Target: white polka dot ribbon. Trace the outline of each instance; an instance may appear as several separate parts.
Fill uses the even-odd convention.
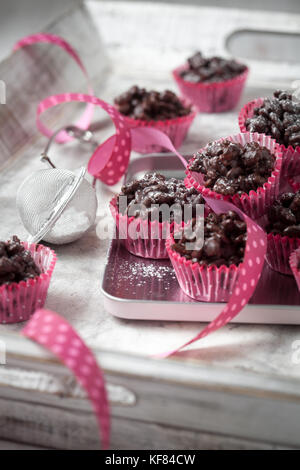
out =
[[[193,338],[175,350],[161,354],[155,357],[167,357],[172,355],[187,346],[215,331],[223,326],[237,316],[238,314],[248,302],[254,292],[263,268],[265,255],[267,246],[267,237],[262,228],[230,202],[205,197],[206,203],[217,213],[226,212],[230,210],[236,212],[247,223],[247,238],[244,259],[233,291],[227,304],[223,309],[221,313],[198,334]],[[133,135],[132,139],[148,139],[153,143],[158,144],[175,153],[180,159],[185,167],[187,167],[187,162],[176,150],[168,137],[164,134],[154,129],[150,132],[141,128],[136,130],[136,135]]]
[[[38,43],[50,43],[60,47],[66,51],[76,62],[83,72],[88,81],[89,94],[75,93],[67,93],[49,96],[39,103],[37,110],[37,128],[45,135],[49,137],[54,133],[46,127],[40,119],[40,115],[47,110],[60,104],[72,102],[82,102],[87,103],[87,107],[84,113],[75,125],[83,129],[88,129],[91,121],[94,106],[99,106],[108,113],[115,126],[116,133],[99,146],[92,155],[88,164],[88,170],[91,175],[109,185],[113,185],[117,183],[125,173],[127,169],[132,148],[148,142],[151,144],[158,139],[164,140],[164,135],[167,139],[167,146],[169,141],[168,137],[159,130],[139,128],[133,129],[129,128],[125,121],[123,116],[117,111],[115,107],[94,96],[90,83],[88,74],[80,58],[76,52],[68,42],[59,36],[46,33],[39,33],[25,37],[18,41],[14,47],[14,51]],[[66,142],[72,139],[65,131],[61,131],[56,138],[56,141],[62,143]],[[177,153],[180,158],[182,157]]]
[[[88,164],[88,170],[94,177],[99,179],[109,185],[114,185],[120,180],[126,171],[128,166],[131,150],[131,132],[124,123],[124,118],[113,106],[94,96],[77,93],[66,93],[68,94],[53,95],[48,97],[39,103],[37,110],[37,127],[41,128],[40,115],[47,110],[62,103],[79,102],[89,103],[95,106],[98,106],[108,113],[115,126],[116,133],[101,144],[97,148],[94,152]]]
[[[46,33],[39,33],[27,36],[19,40],[15,45],[13,49],[15,51],[28,46],[38,43],[49,43],[57,46],[66,51],[78,65],[87,79],[88,89],[89,94],[93,96],[93,91],[88,74],[78,54],[66,40],[57,35]],[[89,127],[93,115],[94,107],[92,103],[88,103],[86,108],[83,114],[75,124],[78,127],[85,130]],[[55,138],[56,142],[62,143],[67,142],[73,139],[69,134],[62,130]],[[41,132],[48,137],[52,137],[53,131],[49,130],[42,122],[38,122],[38,127]],[[53,98],[53,105],[55,102],[55,98]]]
[[[92,104],[100,107],[107,112],[115,127],[116,133],[98,146],[91,157],[88,164],[88,170],[91,175],[109,185],[114,185],[123,177],[128,167],[132,147],[137,147],[143,145],[155,145],[158,143],[159,145],[170,149],[186,164],[185,160],[176,150],[167,135],[157,129],[141,127],[142,128],[129,128],[125,122],[124,118],[115,107],[94,96],[78,93],[69,93],[67,94],[53,95],[46,98],[39,103],[37,110],[37,125],[40,130],[42,127],[40,117],[42,113],[51,108],[60,104],[74,102],[83,102]]]
[[[91,402],[98,422],[101,437],[102,435],[102,448],[105,449],[109,448],[110,432],[110,418],[108,401],[103,374],[93,354],[83,341],[67,321],[56,313],[44,309],[40,309],[34,314],[22,331],[22,334],[38,343],[53,353],[63,363],[68,367],[86,391],[88,397]]]
[[[225,201],[214,200],[210,198],[204,198],[209,206],[217,213],[227,212],[229,210],[237,212],[241,218],[244,219],[247,225],[247,238],[244,259],[233,291],[227,304],[216,318],[206,326],[203,330],[190,340],[174,350],[163,353],[155,357],[168,357],[175,354],[185,347],[201,339],[225,325],[238,315],[248,302],[253,294],[262,272],[267,245],[267,236],[263,229],[234,205]]]
[[[95,151],[89,161],[88,170],[94,177],[98,178],[108,185],[114,185],[120,180],[127,170],[132,147],[138,147],[142,144],[157,145],[175,153],[186,168],[187,162],[174,147],[168,136],[157,129],[149,128],[128,128],[123,117],[113,106],[94,96],[78,93],[65,93],[63,94],[50,96],[39,103],[37,111],[37,127],[47,136],[51,135],[51,131],[46,128],[40,120],[40,115],[49,108],[63,103],[74,102],[84,102],[88,104],[86,112],[77,125],[82,128],[88,128],[91,116],[91,109],[95,106],[99,106],[106,111],[115,125],[116,133],[99,146]],[[161,355],[160,357],[166,357],[173,354],[182,348],[204,337],[232,320],[242,309],[251,297],[254,291],[262,271],[266,249],[266,235],[260,227],[230,202],[212,200],[211,198],[205,198],[208,204],[217,212],[232,210],[238,213],[247,223],[247,239],[244,260],[236,285],[228,303],[217,317],[208,326],[192,339],[176,350]],[[17,43],[14,50],[38,42],[48,42],[56,44],[68,52],[78,64],[88,78],[87,73],[79,57],[69,44],[63,39],[57,36],[42,33],[24,38]],[[61,134],[59,141],[63,142],[71,138]]]
[[[141,142],[148,144],[164,147],[177,155],[186,168],[187,162],[175,148],[167,135],[157,129],[149,128],[141,128],[127,129],[122,116],[116,109],[99,99],[86,95],[70,94],[67,98],[63,95],[56,95],[57,102],[63,102],[75,100],[90,102],[100,106],[108,112],[116,127],[116,135],[111,137],[97,148],[89,163],[89,172],[108,184],[113,184],[119,180],[127,168],[131,150],[131,144],[139,146]],[[173,354],[182,348],[206,336],[230,321],[241,311],[253,294],[263,268],[266,249],[266,235],[262,228],[231,203],[206,197],[207,204],[216,212],[226,212],[230,210],[237,212],[245,221],[247,225],[247,239],[244,260],[235,288],[228,303],[216,319],[212,322],[194,338],[175,350],[159,356],[166,357]],[[53,105],[50,97],[43,101],[39,113]]]

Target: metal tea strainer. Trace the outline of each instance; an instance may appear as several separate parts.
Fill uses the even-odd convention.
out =
[[[63,244],[72,242],[80,238],[95,222],[97,207],[97,198],[94,188],[85,178],[86,169],[83,167],[73,171],[55,168],[48,156],[48,151],[57,134],[63,130],[82,142],[90,142],[97,145],[90,131],[84,131],[74,126],[69,126],[59,130],[53,134],[41,156],[41,160],[48,165],[48,169],[42,169],[27,177],[20,187],[17,194],[17,208],[24,226],[30,234],[28,241],[35,244],[41,240],[55,244]]]

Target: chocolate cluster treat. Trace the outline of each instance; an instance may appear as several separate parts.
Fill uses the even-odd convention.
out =
[[[17,236],[13,236],[12,239],[6,242],[0,242],[0,285],[7,284],[14,282],[26,281],[26,280],[35,278],[41,274],[39,267],[36,264],[30,252],[24,248]]]
[[[246,223],[240,219],[235,212],[230,211],[222,214],[216,214],[212,212],[204,219],[204,243],[202,248],[191,250],[186,248],[186,243],[196,242],[197,238],[197,227],[192,238],[187,238],[184,234],[179,241],[172,245],[172,249],[188,260],[199,263],[201,265],[212,265],[219,266],[223,265],[228,266],[232,264],[238,265],[243,261],[247,232]],[[197,220],[193,219],[193,226],[194,228]]]
[[[185,116],[191,113],[191,108],[188,106],[184,106],[176,94],[169,90],[161,92],[153,91],[148,91],[144,88],[140,88],[137,86],[133,86],[126,92],[115,98],[114,103],[121,114],[136,119],[148,121],[162,121],[179,117]]]
[[[247,143],[245,146],[226,140],[224,141],[211,143],[206,146],[201,154],[198,152],[189,167],[191,171],[202,173],[204,178],[204,186],[210,188],[214,191],[221,194],[232,196],[236,194],[249,193],[250,190],[256,190],[264,184],[270,176],[274,167],[275,158],[266,147],[262,147],[256,142]]]
[[[283,236],[294,237],[300,238],[300,191],[294,193],[290,193],[288,192],[281,195],[273,204],[269,209],[268,214],[268,220],[269,222],[266,228],[268,233],[279,234]]]
[[[190,205],[192,209],[191,217],[195,217],[196,213],[196,205],[205,203],[205,201],[195,188],[186,188],[184,182],[175,178],[171,178],[167,179],[165,176],[158,173],[150,173],[145,175],[142,179],[135,180],[123,186],[119,195],[118,202],[119,209],[121,213],[125,213],[146,219],[158,220],[162,221],[167,220],[169,215],[167,212],[164,217],[163,211],[159,211],[158,207],[153,207],[153,205],[166,205],[170,207],[176,204],[182,214],[189,215],[184,210],[184,205]],[[124,211],[120,200],[120,196],[127,196],[127,206]],[[174,214],[171,210],[171,223],[174,219]],[[135,208],[131,206],[139,205]]]
[[[206,82],[220,82],[231,79],[241,74],[246,70],[246,66],[237,62],[236,61],[214,56],[215,57],[206,58],[199,52],[198,52],[188,59],[188,68],[182,71],[181,75],[184,80],[195,83]]]
[[[284,91],[276,90],[273,98],[266,98],[261,106],[254,108],[253,117],[247,119],[245,123],[246,129],[251,132],[263,133],[272,136],[279,144],[283,144],[287,147],[290,145],[295,147],[300,145],[300,103],[294,102],[292,100],[292,95]]]

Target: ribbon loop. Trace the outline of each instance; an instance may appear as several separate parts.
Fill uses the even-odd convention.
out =
[[[81,60],[78,54],[68,42],[60,36],[48,33],[37,33],[20,39],[14,46],[13,50],[16,51],[22,48],[38,43],[48,43],[53,44],[63,49],[70,55],[80,68],[87,79],[88,85],[88,91],[90,95],[94,94],[88,73]],[[86,108],[83,114],[75,124],[75,126],[86,130],[90,125],[94,110],[93,104],[89,103]],[[57,143],[65,143],[71,141],[73,138],[69,134],[62,130],[55,139]],[[53,132],[40,122],[39,129],[46,137],[51,137],[52,133]]]
[[[183,156],[177,151],[168,136],[157,129],[149,128],[129,128],[126,124],[123,116],[117,111],[115,107],[94,96],[90,87],[90,94],[70,93],[49,96],[40,103],[37,110],[37,126],[42,133],[48,136],[53,135],[43,124],[40,120],[40,115],[48,109],[59,104],[75,101],[88,103],[86,111],[76,126],[86,129],[90,126],[91,110],[94,106],[98,106],[107,112],[114,124],[117,132],[97,147],[88,164],[88,170],[94,177],[98,178],[108,185],[115,185],[127,171],[132,145],[137,148],[141,142],[153,145],[159,145],[174,153],[180,160],[186,169],[187,163]],[[217,317],[201,332],[192,339],[176,350],[159,356],[166,357],[173,354],[188,345],[216,330],[230,321],[241,311],[253,294],[263,268],[267,242],[265,232],[258,225],[235,206],[228,202],[205,197],[206,201],[215,212],[226,212],[230,210],[237,212],[245,221],[247,225],[247,237],[244,260],[242,264],[241,273],[237,281],[228,303]],[[14,50],[38,42],[49,42],[60,46],[71,55],[88,79],[88,75],[78,55],[66,41],[58,36],[40,33],[23,39],[16,44]],[[63,142],[70,140],[70,136],[60,135],[58,141]],[[34,317],[35,321],[44,316],[40,313],[38,317]]]
[[[102,108],[109,115],[115,126],[116,130],[116,134],[112,136],[103,143],[98,146],[91,158],[88,165],[89,172],[96,178],[98,178],[108,185],[114,185],[120,180],[126,171],[128,166],[131,150],[131,131],[126,127],[123,116],[111,105],[100,99],[94,96],[77,93],[70,93],[68,94],[52,95],[40,102],[37,109],[37,126],[41,131],[44,127],[40,119],[40,115],[47,110],[62,103],[79,102],[85,102]]]

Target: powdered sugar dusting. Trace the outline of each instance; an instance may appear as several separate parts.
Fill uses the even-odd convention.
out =
[[[113,286],[115,294],[123,298],[143,298],[148,295],[152,296],[154,295],[159,298],[164,298],[167,291],[171,290],[172,285],[177,284],[175,274],[172,266],[169,260],[150,260],[133,256],[122,250],[119,257],[116,257],[114,267],[106,273],[110,275],[106,279],[109,285]]]
[[[129,263],[129,268],[132,274],[134,275],[138,275],[148,279],[150,278],[163,279],[170,273],[171,273],[175,276],[172,266],[162,266],[154,264],[145,265],[141,263],[131,263],[130,265]]]

